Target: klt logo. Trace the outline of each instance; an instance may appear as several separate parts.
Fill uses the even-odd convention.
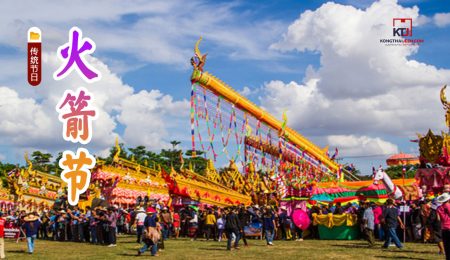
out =
[[[410,37],[412,36],[412,18],[393,18],[393,36],[397,36]]]

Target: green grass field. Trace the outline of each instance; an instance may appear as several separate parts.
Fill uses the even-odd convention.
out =
[[[402,251],[392,247],[387,250],[381,249],[381,242],[374,248],[368,248],[364,241],[341,241],[307,240],[301,242],[289,241],[274,241],[275,246],[271,247],[266,246],[264,241],[258,240],[249,240],[250,247],[245,248],[241,246],[241,250],[226,251],[226,241],[219,242],[199,240],[195,241],[184,239],[166,241],[166,249],[162,251],[157,259],[284,259],[325,259],[445,259],[437,254],[437,247],[433,244],[427,244],[407,243]],[[5,242],[6,259],[109,259],[137,259],[150,257],[149,251],[140,257],[135,257],[139,246],[135,241],[135,237],[127,236],[118,238],[117,247],[96,246],[83,243],[59,242],[37,240],[34,255],[27,255],[25,242],[16,243],[10,240]]]

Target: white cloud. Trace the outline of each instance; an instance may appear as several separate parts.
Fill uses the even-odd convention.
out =
[[[45,113],[42,105],[36,103],[32,98],[21,98],[16,91],[7,87],[0,87],[0,96],[2,97],[0,100],[0,118],[2,119],[0,122],[0,138],[3,144],[8,143],[19,144],[17,143],[25,144],[34,140],[38,140],[44,138],[51,133],[48,127],[51,123],[50,116]]]
[[[433,18],[434,23],[439,27],[444,27],[450,24],[450,13],[438,13],[434,15]]]
[[[439,100],[439,88],[432,89],[423,87],[417,87],[406,90],[393,90],[387,93],[368,98],[361,98],[357,99],[350,97],[343,99],[335,99],[329,98],[322,94],[318,86],[319,79],[310,79],[303,85],[294,82],[286,83],[279,81],[272,81],[265,84],[260,97],[260,102],[264,108],[279,118],[284,110],[287,110],[288,124],[308,136],[320,136],[334,134],[387,134],[397,136],[408,136],[413,135],[417,132],[424,132],[430,127],[434,129],[444,129],[443,113],[435,113],[442,110]]]
[[[121,112],[118,116],[118,121],[126,126],[124,134],[124,139],[131,145],[143,145],[149,148],[166,148],[170,147],[168,140],[163,138],[169,136],[168,129],[180,118],[188,119],[189,104],[186,100],[182,101],[173,101],[169,95],[163,95],[159,90],[143,91],[126,97],[122,102]]]
[[[272,45],[273,49],[285,52],[294,50],[299,52],[312,51],[320,53],[320,67],[314,70],[310,67],[306,72],[303,84],[295,82],[287,83],[275,80],[265,83],[260,96],[260,104],[280,119],[283,110],[287,109],[288,125],[320,143],[325,143],[324,139],[353,155],[385,153],[394,153],[398,150],[397,146],[387,140],[406,140],[415,136],[415,132],[425,132],[429,128],[436,130],[445,129],[444,120],[444,112],[439,101],[439,88],[450,81],[450,69],[438,69],[433,65],[422,63],[411,58],[411,55],[419,51],[419,47],[385,46],[379,43],[379,38],[392,38],[392,17],[410,17],[414,20],[419,17],[418,7],[406,8],[399,5],[393,0],[382,0],[374,3],[365,10],[333,3],[326,3],[316,10],[303,12],[298,19],[291,24],[286,33],[280,41]]]
[[[257,93],[258,93],[259,89],[251,89],[250,87],[246,86],[245,85],[243,89],[239,91],[240,94],[246,97],[251,96],[249,95],[253,95]]]
[[[432,22],[433,19],[425,15],[420,15],[415,19],[414,24],[414,26],[420,26],[425,25],[431,22]]]
[[[339,153],[344,157],[348,156],[369,155],[386,155],[398,153],[398,149],[397,145],[379,138],[374,138],[366,136],[344,135],[331,135],[327,137],[328,143],[332,146],[339,147]]]
[[[321,92],[329,98],[337,99],[343,99],[348,97],[357,98],[369,97],[385,93],[397,88],[408,88],[420,86],[435,87],[450,79],[450,70],[440,70],[433,66],[408,59],[413,54],[418,51],[418,47],[414,46],[385,46],[378,41],[382,38],[392,38],[392,26],[391,22],[393,17],[411,17],[414,21],[419,15],[418,7],[405,8],[397,4],[395,0],[382,0],[374,3],[365,10],[333,3],[328,3],[323,5],[315,11],[306,11],[294,22],[290,25],[282,40],[272,45],[272,49],[283,51],[318,51],[321,55],[321,65],[317,72],[321,79],[318,86]]]
[[[242,95],[245,96],[246,96],[250,95],[252,91],[251,90],[249,87],[245,86],[244,87],[241,91],[238,92]]]

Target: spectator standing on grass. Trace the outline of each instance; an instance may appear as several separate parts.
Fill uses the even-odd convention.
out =
[[[219,213],[218,216],[217,221],[217,225],[218,235],[217,237],[219,242],[221,242],[223,234],[224,234],[225,226],[225,222],[226,222],[225,218],[226,216]]]
[[[442,241],[442,235],[441,222],[438,215],[437,210],[437,209],[440,205],[437,201],[436,197],[432,202],[430,209],[430,213],[428,218],[427,221],[427,225],[428,227],[431,231],[433,242],[438,244],[437,245],[439,250],[438,254],[442,255],[443,253],[444,255],[444,245]]]
[[[238,221],[240,234],[240,239],[243,240],[245,248],[246,247],[248,247],[248,243],[244,231],[246,225],[247,227],[250,223],[250,215],[246,208],[245,208],[243,204],[241,204],[239,208],[238,217],[239,223]]]
[[[172,226],[172,222],[173,222],[172,216],[167,207],[163,207],[161,214],[160,213],[162,222],[161,220],[160,224],[162,225],[162,227],[163,239],[166,240],[169,238],[170,230]]]
[[[101,209],[100,207],[98,208],[97,208],[95,216],[96,224],[96,231],[97,243],[100,244],[104,244],[104,240],[103,227],[103,220],[104,213]]]
[[[450,259],[450,202],[449,204],[450,195],[447,193],[443,194],[437,198],[437,202],[442,204],[441,205],[437,210],[438,216],[441,222],[442,237],[444,248],[446,259]]]
[[[378,240],[383,241],[384,235],[384,230],[381,224],[382,214],[383,211],[381,206],[373,204],[372,205],[372,209],[374,216],[374,220],[375,228]]]
[[[29,213],[24,219],[25,222],[22,227],[26,235],[27,240],[28,252],[31,255],[34,251],[34,242],[37,236],[40,225],[39,216],[32,214],[34,213]]]
[[[144,230],[144,222],[147,215],[145,213],[142,207],[136,211],[136,215],[135,219],[137,230],[137,243],[141,244],[141,240]]]
[[[197,231],[199,227],[199,220],[198,216],[197,211],[192,208],[192,206],[189,206],[189,214],[187,217],[189,225],[189,236],[190,236],[192,241],[196,239],[197,235]]]
[[[109,229],[108,217],[107,209],[104,207],[100,207],[99,215],[100,217],[100,222],[102,241],[101,241],[103,245],[108,245],[110,244]]]
[[[235,249],[239,249],[238,245],[239,243],[239,221],[235,211],[234,208],[232,208],[225,211],[227,215],[226,214],[226,219],[225,228],[227,235],[227,250],[231,250],[231,244],[233,239],[233,235],[235,238],[234,247]]]
[[[57,237],[59,241],[65,241],[66,239],[66,212],[63,210],[61,210],[57,216],[56,219]]]
[[[265,232],[266,240],[268,246],[273,246],[273,241],[276,230],[275,215],[274,215],[270,206],[266,206],[266,207],[263,214],[263,227]]]
[[[281,212],[279,215],[279,226],[281,230],[281,240],[287,240],[287,233],[286,229],[288,216],[287,213],[287,209],[285,206],[281,206],[280,208]]]
[[[383,248],[388,248],[389,244],[390,246],[391,241],[393,241],[397,247],[397,248],[402,249],[403,247],[396,233],[396,229],[399,224],[402,229],[404,229],[405,228],[399,216],[398,211],[396,207],[394,207],[394,203],[392,199],[388,199],[386,202],[386,207],[383,212],[383,218],[386,229],[386,237],[385,242],[383,246]]]
[[[411,226],[413,238],[413,242],[417,242],[421,241],[422,236],[423,224],[423,220],[420,207],[416,203],[412,203],[411,206],[411,210],[412,210],[410,218],[411,218]]]
[[[180,214],[178,212],[174,212],[172,217],[173,219],[173,223],[174,235],[175,239],[177,239],[179,238],[180,228],[181,221],[180,218]]]
[[[420,207],[421,215],[423,223],[422,240],[422,242],[426,243],[427,242],[431,240],[432,240],[431,234],[431,230],[425,225],[429,216],[430,212],[430,205],[424,201],[422,201],[419,205]]]
[[[129,210],[131,211],[128,211],[124,210],[123,213],[124,215],[125,213],[124,233],[129,234],[131,234],[130,229],[131,217],[132,209]]]
[[[50,239],[54,241],[57,240],[57,228],[56,228],[58,213],[51,211],[51,213],[49,219],[49,229],[52,235],[52,239]]]
[[[109,207],[108,210],[107,218],[108,228],[109,239],[109,243],[108,247],[115,247],[116,245],[116,237],[117,221],[118,217],[117,216],[116,209],[113,207]]]
[[[91,211],[91,213],[89,217],[88,218],[89,228],[91,240],[89,241],[93,244],[97,244],[98,243],[97,234],[97,225],[98,223],[97,214],[95,210],[93,211]]]
[[[375,228],[374,219],[374,214],[372,210],[372,208],[369,202],[366,202],[364,205],[365,210],[363,216],[363,227],[365,238],[368,242],[370,247],[372,247],[375,245],[374,236],[374,226]]]
[[[157,222],[156,210],[153,208],[149,207],[147,210],[147,215],[144,222],[145,231],[146,231],[143,241],[144,242],[144,246],[140,249],[138,251],[138,257],[142,254],[150,248],[151,248],[151,255],[154,256],[158,256],[157,251],[158,253],[158,241],[159,241],[161,237],[159,227],[160,227]]]
[[[208,209],[208,210],[205,222],[206,228],[207,229],[206,238],[208,241],[211,237],[211,234],[215,241],[216,239],[215,229],[216,221],[216,217],[211,209]]]
[[[49,226],[49,215],[47,210],[46,209],[42,211],[41,217],[42,223],[40,229],[40,238],[43,239],[48,239],[48,231],[47,233]]]
[[[68,211],[70,215],[71,221],[70,225],[72,237],[72,241],[77,242],[81,241],[80,240],[79,231],[79,219],[80,213],[77,206],[76,205],[72,211]]]

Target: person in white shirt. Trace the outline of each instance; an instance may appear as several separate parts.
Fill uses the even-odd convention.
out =
[[[141,241],[144,229],[144,222],[147,215],[146,214],[143,208],[141,206],[136,212],[136,218],[137,236],[137,243],[141,244]]]
[[[218,241],[221,242],[225,227],[225,217],[224,217],[220,214],[219,213],[217,221],[218,237]]]

